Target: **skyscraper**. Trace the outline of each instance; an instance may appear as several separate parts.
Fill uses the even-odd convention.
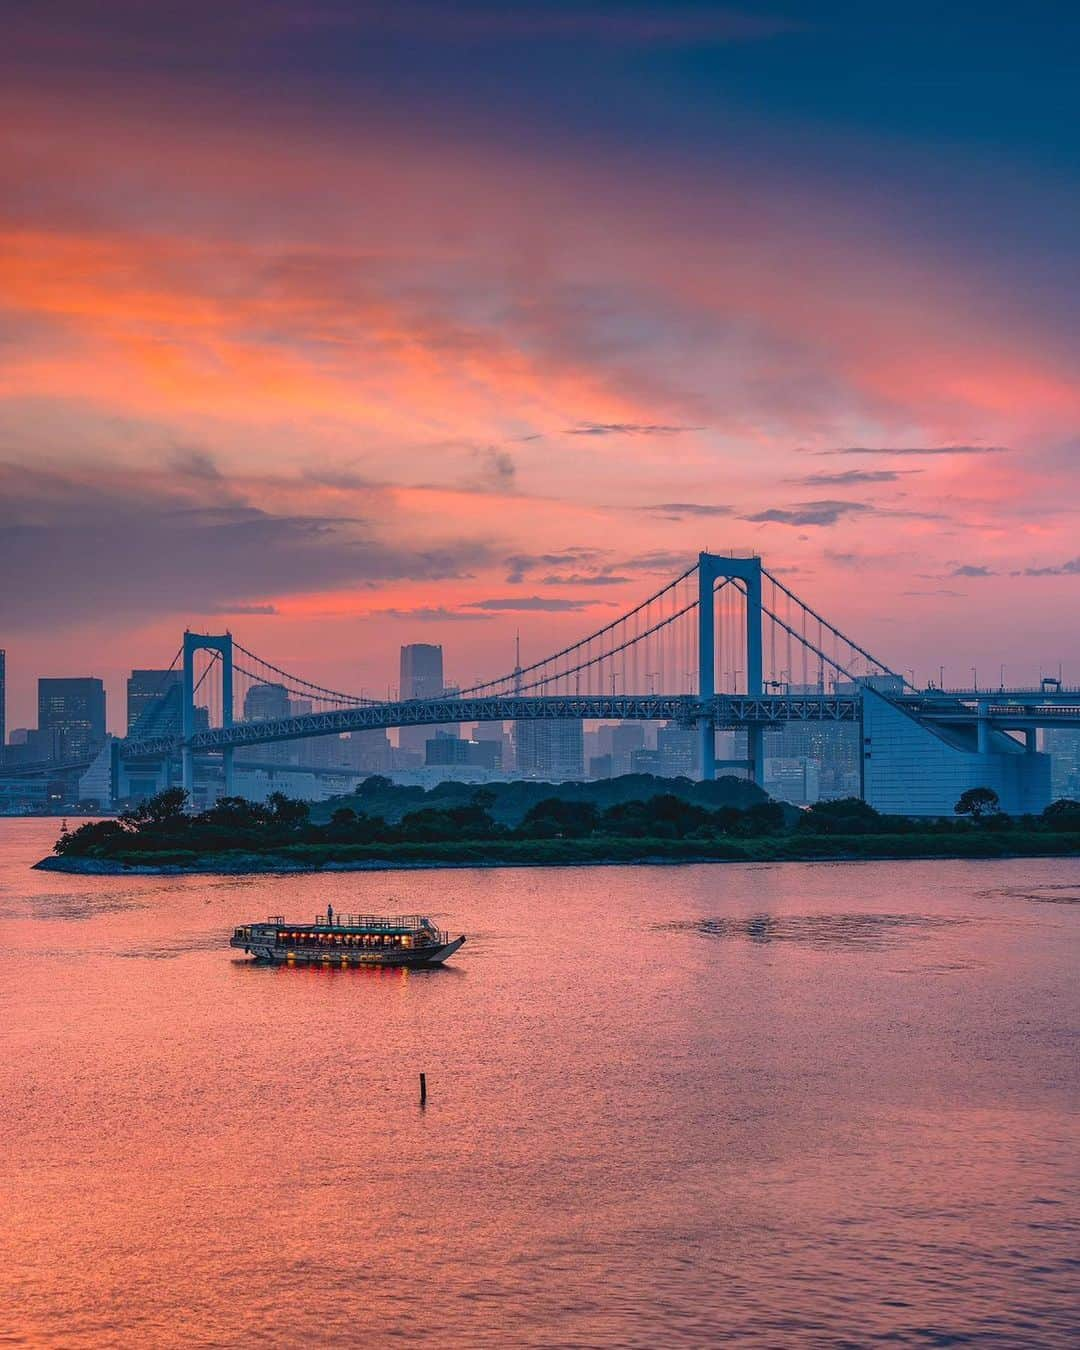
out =
[[[441,645],[429,644],[410,644],[401,647],[400,654],[399,696],[402,700],[413,699],[438,698],[444,691],[443,652]],[[399,748],[419,755],[421,764],[425,758],[426,743],[434,734],[436,729],[429,726],[402,727],[398,734]],[[455,728],[445,727],[437,730],[457,732]]]
[[[524,720],[515,722],[515,748],[517,773],[520,777],[558,780],[583,778],[584,769],[584,741],[582,720]]]
[[[60,760],[73,760],[89,758],[96,754],[106,740],[106,696],[102,680],[91,677],[72,678],[41,678],[38,682],[38,725],[50,758]]]
[[[245,694],[243,718],[247,722],[271,720],[279,718],[288,718],[291,714],[290,699],[285,686],[278,684],[258,684],[250,687]]]
[[[167,697],[171,688],[180,686],[182,675],[180,670],[133,669],[126,683],[127,707],[127,731],[129,736],[139,720],[147,710],[160,700]]]
[[[283,684],[272,683],[252,685],[245,693],[243,708],[243,721],[256,722],[287,718],[293,714],[288,692]],[[237,753],[242,762],[255,762],[284,765],[290,762],[294,754],[294,748],[290,742],[275,742],[243,749]]]

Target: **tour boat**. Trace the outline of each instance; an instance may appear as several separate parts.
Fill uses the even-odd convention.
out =
[[[465,943],[464,934],[452,940],[447,932],[441,931],[427,916],[415,915],[390,916],[337,914],[329,906],[326,914],[316,916],[313,923],[288,923],[283,916],[270,916],[266,922],[237,926],[229,944],[253,955],[259,961],[293,964],[317,964],[333,966],[428,967],[441,965]]]

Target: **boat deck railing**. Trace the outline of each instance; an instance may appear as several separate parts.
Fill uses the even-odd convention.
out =
[[[417,931],[423,928],[432,926],[430,919],[422,915],[384,915],[335,913],[315,916],[315,926],[401,929],[409,931]]]
[[[435,929],[434,925],[429,917],[417,914],[407,915],[392,915],[352,914],[335,912],[331,915],[317,914],[311,924],[289,922],[283,915],[269,915],[266,923],[281,927],[298,928],[317,927],[382,929],[415,932],[425,928]]]

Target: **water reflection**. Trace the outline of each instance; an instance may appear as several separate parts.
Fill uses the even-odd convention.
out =
[[[999,899],[1018,900],[1043,904],[1062,905],[1073,905],[1080,904],[1080,891],[1075,884],[1065,883],[1051,883],[1034,888],[1022,888],[1005,887],[981,892],[982,896],[989,899]]]
[[[6,1165],[0,1219],[0,1341],[69,1350],[278,1345],[751,1347],[962,1344],[1071,1350],[1080,1336],[1075,1297],[1075,1129],[1078,906],[1029,899],[1077,896],[1076,864],[1068,861],[504,870],[238,878],[68,878],[25,870],[51,843],[49,823],[0,822],[0,886],[8,912],[0,952],[0,1143]],[[459,960],[437,971],[257,965],[226,946],[231,928],[259,914],[324,912],[328,899],[338,911],[433,910],[470,939]],[[418,1110],[417,1073],[427,1073],[427,1108]]]
[[[839,951],[848,950],[886,951],[969,922],[967,917],[922,914],[854,913],[794,915],[762,913],[747,916],[706,918],[655,925],[656,931],[696,933],[706,937],[730,941],[743,941],[759,945],[790,943],[819,950]]]

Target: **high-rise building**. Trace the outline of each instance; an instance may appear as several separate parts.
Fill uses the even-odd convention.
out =
[[[106,695],[102,680],[91,677],[73,678],[41,678],[38,682],[38,708],[39,728],[50,758],[58,760],[93,758],[106,741]]]
[[[268,721],[292,716],[292,708],[288,692],[284,685],[276,683],[254,684],[245,693],[243,708],[243,721],[248,722]],[[244,748],[236,753],[242,763],[289,764],[293,754],[291,742],[274,742]]]
[[[443,653],[441,645],[429,644],[410,644],[400,647],[400,673],[399,696],[403,699],[438,697],[444,692]]]
[[[510,772],[513,768],[512,738],[505,729],[505,724],[501,722],[476,723],[472,732],[472,740],[477,741],[494,741],[499,747],[499,766],[504,773]]]
[[[645,748],[645,727],[639,722],[621,722],[601,725],[598,729],[598,743],[601,755],[610,755],[612,763],[612,776],[618,776],[632,772],[633,758],[636,752]]]
[[[515,723],[515,743],[516,771],[521,777],[556,780],[578,779],[584,776],[584,748],[583,725],[580,719],[540,720],[519,721]]]
[[[445,693],[442,645],[417,643],[401,646],[400,653],[399,696],[402,700],[438,698]],[[398,744],[401,750],[419,756],[419,763],[425,762],[426,742],[437,730],[456,735],[458,728],[450,726],[435,728],[428,726],[402,727],[398,733]]]
[[[351,732],[341,738],[345,750],[347,767],[368,774],[386,774],[391,771],[393,763],[393,752],[386,732],[381,730]]]
[[[700,740],[696,729],[683,727],[675,723],[669,723],[657,729],[657,748],[661,766],[659,771],[662,776],[692,778],[698,776],[700,760]]]
[[[1080,732],[1069,728],[1048,728],[1041,733],[1043,750],[1051,756],[1051,794],[1053,798],[1080,798]]]
[[[6,741],[6,653],[5,649],[0,649],[0,759],[3,758]]]
[[[271,720],[279,718],[286,718],[291,715],[290,700],[285,686],[278,684],[258,684],[250,687],[245,694],[243,715],[246,722]]]
[[[127,707],[127,731],[130,736],[141,717],[160,700],[167,699],[171,690],[180,686],[183,674],[179,670],[143,669],[133,669],[126,683]]]

